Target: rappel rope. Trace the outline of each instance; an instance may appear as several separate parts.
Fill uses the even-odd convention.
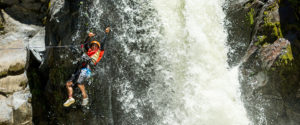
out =
[[[82,45],[70,45],[56,46],[52,46],[38,47],[31,47],[27,45],[26,47],[18,48],[4,48],[0,47],[0,51],[3,50],[11,50],[22,49],[26,50],[27,49],[34,49],[43,48],[47,49],[52,48],[68,48],[75,47],[79,47]]]

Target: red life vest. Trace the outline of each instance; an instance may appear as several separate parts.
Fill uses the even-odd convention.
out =
[[[97,50],[92,51],[92,49],[90,49],[85,53],[90,57],[91,57],[93,62],[95,65],[100,61],[103,56],[104,52],[104,50],[97,49]]]

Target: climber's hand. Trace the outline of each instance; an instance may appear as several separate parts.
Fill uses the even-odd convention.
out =
[[[96,36],[95,35],[95,34],[91,32],[87,35],[90,37]]]
[[[107,27],[105,30],[106,33],[108,34],[110,31],[110,27]]]

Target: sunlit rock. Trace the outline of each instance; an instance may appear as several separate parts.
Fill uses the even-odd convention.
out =
[[[14,92],[22,90],[26,87],[27,83],[28,79],[27,81],[27,77],[24,72],[23,74],[22,74],[15,76],[8,76],[4,78],[0,79],[0,92],[1,92],[5,93],[10,94]]]

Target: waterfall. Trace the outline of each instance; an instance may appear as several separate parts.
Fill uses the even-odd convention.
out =
[[[168,87],[163,87],[154,83],[151,86],[151,100],[161,117],[163,117],[163,123],[169,124],[196,125],[202,124],[215,125],[220,124],[233,125],[250,124],[246,116],[246,112],[240,99],[238,75],[238,67],[229,69],[226,61],[228,49],[225,45],[226,41],[226,30],[223,28],[224,16],[222,9],[223,2],[219,0],[203,1],[205,0],[163,0],[155,0],[153,4],[158,12],[158,17],[161,19],[163,27],[163,40],[160,41],[160,47],[161,59],[164,60],[160,70],[162,70],[162,75],[164,80],[163,84]]]
[[[105,1],[98,0],[94,0],[88,11],[89,15],[89,27],[97,30],[100,34],[104,28],[103,24],[106,17],[112,25],[112,36],[107,45],[105,56],[100,63],[98,74],[99,74],[99,85],[109,81],[109,110],[110,124],[131,124],[184,125],[245,125],[250,124],[248,119],[240,97],[238,74],[238,68],[229,68],[227,62],[227,55],[228,49],[226,45],[227,34],[223,24],[225,16],[222,7],[224,1],[220,0],[154,0],[150,1],[128,0]]]

